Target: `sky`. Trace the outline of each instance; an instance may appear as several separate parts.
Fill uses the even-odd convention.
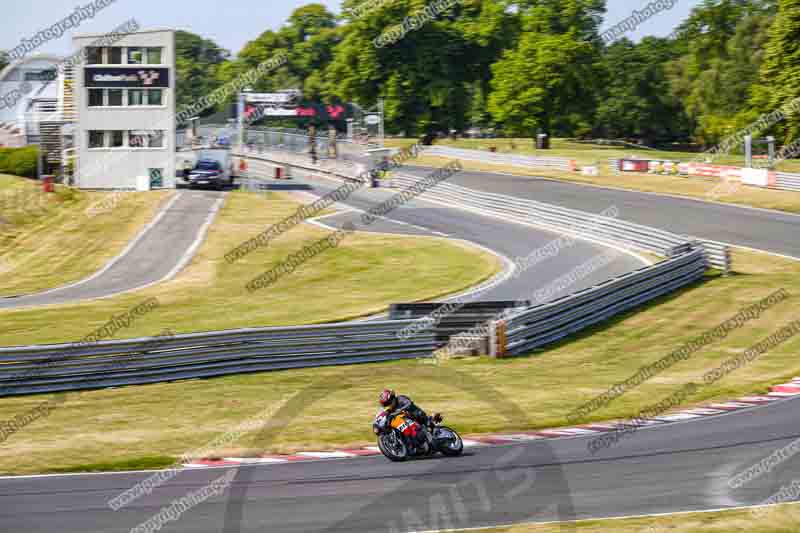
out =
[[[71,34],[76,33],[105,33],[133,17],[145,28],[173,28],[186,30],[211,39],[236,54],[247,41],[254,39],[265,30],[279,28],[295,8],[313,2],[310,0],[105,0],[112,3],[80,23],[77,30],[67,29],[60,38],[55,38],[38,48],[37,52],[65,55],[71,51]],[[0,0],[5,5],[0,23],[0,49],[11,49],[20,44],[22,38],[30,38],[38,32],[75,13],[78,6],[86,6],[91,0]],[[629,37],[635,40],[647,35],[667,36],[687,17],[692,8],[699,4],[701,0],[666,0],[667,4],[674,2],[674,6],[642,23]],[[606,17],[602,30],[606,29],[629,17],[634,9],[641,10],[653,0],[608,0]],[[315,0],[326,5],[334,12],[338,12],[340,0]]]

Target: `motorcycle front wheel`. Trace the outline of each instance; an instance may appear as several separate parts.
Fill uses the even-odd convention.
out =
[[[389,433],[383,433],[378,438],[378,446],[383,455],[394,462],[400,462],[405,461],[408,457],[408,450],[402,439],[396,434],[396,433],[393,432]]]
[[[435,437],[439,451],[446,456],[457,456],[463,454],[463,441],[459,434],[454,430],[445,426],[438,426],[435,431]]]

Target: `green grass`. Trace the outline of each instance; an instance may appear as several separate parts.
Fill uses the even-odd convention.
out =
[[[764,514],[756,513],[749,509],[734,510],[717,512],[684,513],[658,517],[646,518],[587,520],[576,522],[574,529],[576,533],[761,533],[797,533],[800,516],[800,507],[793,503],[764,508]],[[557,533],[567,530],[574,530],[571,526],[553,525],[523,525],[511,527],[492,528],[481,530],[485,533]]]
[[[153,218],[164,201],[173,193],[167,191],[118,194],[80,191],[58,185],[55,193],[44,194],[38,181],[0,174],[0,297],[27,294],[53,288],[84,279],[95,272],[121,252],[134,236]],[[87,215],[87,208],[108,207],[108,209],[91,209]]]
[[[734,258],[738,274],[726,277],[712,275],[693,288],[679,292],[530,356],[499,360],[482,357],[437,362],[415,361],[274,372],[70,394],[63,406],[1,444],[0,471],[27,473],[57,468],[79,468],[87,463],[133,460],[160,455],[176,457],[202,446],[268,408],[265,434],[250,433],[211,454],[224,457],[368,444],[374,441],[370,429],[378,392],[387,385],[409,394],[426,410],[444,412],[448,423],[466,434],[554,427],[566,424],[566,414],[635,372],[642,365],[652,363],[779,288],[785,288],[792,296],[740,329],[677,364],[591,414],[588,420],[605,420],[633,416],[643,407],[668,396],[687,382],[701,380],[703,374],[795,318],[800,289],[800,263],[760,254],[736,251]],[[800,338],[793,339],[708,387],[702,387],[686,404],[695,404],[768,390],[769,386],[800,374]],[[31,409],[46,398],[41,396],[0,401],[0,421]],[[323,299],[328,309],[338,302],[338,296]]]
[[[269,247],[260,249],[233,264],[224,261],[224,253],[295,211],[299,204],[280,194],[259,195],[241,192],[229,193],[223,208],[189,267],[176,279],[139,291],[111,298],[75,304],[0,311],[0,345],[66,342],[75,342],[103,325],[114,315],[127,311],[148,298],[157,298],[161,305],[156,310],[138,319],[117,337],[156,335],[167,329],[180,333],[234,328],[321,323],[367,315],[385,310],[392,303],[430,299],[470,287],[496,274],[502,267],[497,257],[467,245],[439,238],[357,233],[350,235],[337,248],[328,250],[304,264],[268,288],[250,294],[245,288],[246,283],[310,243],[328,235],[329,231],[307,224],[302,224],[274,240]]]
[[[44,473],[56,474],[61,473],[69,473],[78,470],[82,472],[115,472],[158,469],[169,467],[175,464],[175,458],[167,456],[153,456],[127,460],[106,462],[90,463],[79,465],[75,468],[54,468],[46,470]]]

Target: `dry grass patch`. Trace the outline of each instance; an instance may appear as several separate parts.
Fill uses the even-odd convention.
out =
[[[754,321],[671,367],[592,414],[590,420],[632,417],[642,408],[672,394],[690,380],[702,384],[702,375],[732,355],[739,353],[795,318],[800,290],[800,263],[762,254],[735,251],[734,261],[738,274],[726,278],[711,275],[700,284],[601,325],[556,346],[527,356],[504,360],[473,358],[441,362],[415,361],[275,372],[71,394],[64,406],[1,444],[0,471],[33,472],[56,468],[80,469],[87,463],[102,461],[134,461],[153,456],[177,456],[201,446],[244,421],[253,419],[266,408],[288,403],[286,409],[268,417],[271,427],[262,436],[252,432],[215,453],[221,456],[291,451],[373,443],[370,424],[376,409],[376,393],[387,385],[412,395],[424,409],[444,411],[448,422],[465,433],[509,431],[565,425],[568,412],[634,374],[641,365],[649,365],[758,300],[783,287],[792,295]],[[800,339],[794,338],[709,387],[703,387],[686,405],[764,391],[768,386],[800,374]],[[3,400],[0,404],[0,420],[11,418],[44,401],[44,396]],[[270,294],[259,301],[262,312],[269,316]],[[96,423],[96,416],[112,414],[116,417]],[[190,308],[178,307],[178,311],[192,313]]]
[[[299,267],[268,288],[252,293],[245,289],[247,282],[286,259],[291,254],[329,234],[327,230],[308,224],[302,224],[276,239],[266,248],[261,248],[232,264],[224,260],[225,253],[295,211],[299,205],[282,194],[259,195],[235,191],[228,196],[224,206],[191,264],[175,279],[139,291],[101,300],[35,309],[0,310],[0,318],[5,326],[0,333],[0,345],[64,342],[76,341],[107,322],[112,316],[129,310],[148,298],[157,298],[160,303],[158,309],[135,321],[130,328],[119,333],[119,337],[155,335],[167,329],[180,333],[235,328],[320,323],[367,315],[385,310],[390,303],[431,299],[476,285],[500,271],[503,266],[498,258],[486,252],[441,238],[415,237],[361,233],[350,234],[337,248],[328,250]],[[58,329],[47,326],[58,322]]]
[[[86,192],[59,186],[54,194],[43,193],[39,182],[2,174],[0,178],[0,284],[0,297],[34,293],[75,282],[90,276],[119,254],[143,227],[152,220],[162,205],[175,192],[159,191],[143,193],[112,193]]]

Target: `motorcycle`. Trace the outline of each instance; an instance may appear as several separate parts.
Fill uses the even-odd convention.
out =
[[[412,457],[430,456],[440,453],[446,456],[457,456],[463,453],[463,442],[459,434],[451,428],[441,425],[439,421],[432,421],[430,428],[425,427],[409,417],[406,413],[400,413],[390,418],[387,412],[382,410],[377,415],[373,423],[373,430],[376,435],[380,451],[391,461],[400,462]]]

